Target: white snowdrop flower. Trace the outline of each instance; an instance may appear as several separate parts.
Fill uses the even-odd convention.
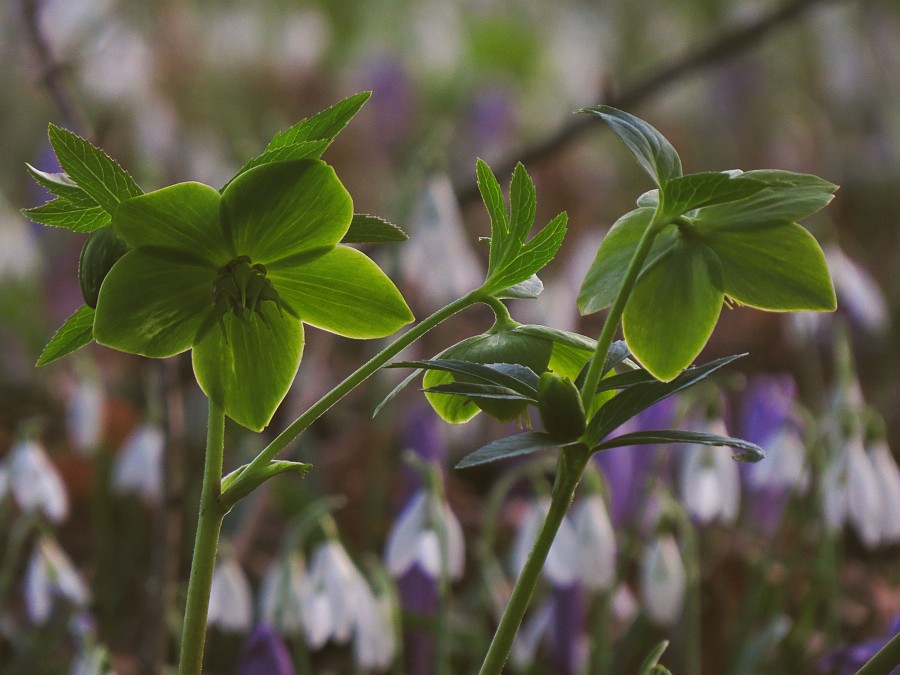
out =
[[[740,478],[738,466],[726,450],[712,446],[693,444],[686,447],[682,459],[679,480],[681,496],[688,511],[700,524],[707,524],[717,519],[726,524],[734,523],[738,515],[740,495]],[[726,436],[725,424],[720,420],[711,421],[709,432]]]
[[[90,596],[89,590],[68,557],[55,540],[48,536],[42,536],[38,540],[29,562],[24,582],[24,595],[29,618],[36,624],[44,624],[50,618],[54,597],[66,599],[73,604],[80,607],[84,606],[89,602]]]
[[[102,441],[105,418],[105,397],[103,389],[98,382],[90,379],[82,379],[77,385],[68,399],[66,409],[66,420],[69,434],[75,449],[85,455],[97,448]]]
[[[25,512],[40,511],[51,523],[60,524],[69,514],[69,500],[61,477],[39,443],[33,440],[26,440],[16,443],[11,452],[9,471],[9,480],[14,498],[20,509]]]
[[[686,571],[675,539],[669,534],[660,534],[649,546],[642,561],[640,572],[640,583],[644,607],[651,620],[655,623],[664,626],[671,626],[676,622],[681,612],[686,590]]]
[[[300,635],[303,631],[303,604],[307,588],[306,574],[302,558],[299,554],[293,554],[278,560],[270,566],[261,583],[259,601],[261,620],[283,635],[293,636]]]
[[[137,494],[149,502],[158,503],[162,494],[162,455],[164,448],[165,438],[161,429],[153,425],[143,425],[134,431],[125,441],[113,463],[111,480],[113,491],[122,494]]]
[[[564,517],[549,551],[542,570],[545,577],[555,586],[567,586],[579,579],[577,565],[578,549],[575,531],[568,517]],[[549,499],[539,499],[530,504],[520,523],[513,542],[512,559],[512,568],[517,577],[523,568],[551,504]]]
[[[209,626],[215,626],[224,631],[231,632],[247,632],[253,625],[253,605],[250,585],[242,568],[235,558],[229,555],[216,564],[212,576],[207,621]]]
[[[880,505],[881,543],[887,546],[900,541],[900,470],[886,442],[880,440],[870,449],[869,456],[875,470],[875,474],[879,483]]]
[[[362,584],[358,596],[357,615],[354,630],[353,652],[356,664],[361,668],[382,671],[388,669],[393,661],[396,649],[393,621],[394,608],[389,594],[375,595],[366,583]]]
[[[34,233],[25,220],[13,209],[9,205],[5,198],[0,194],[0,280],[25,278],[37,272],[41,266],[41,256]]]
[[[822,490],[823,496],[823,514],[827,527],[834,532],[839,531],[848,520],[853,526],[865,546],[871,548],[877,545],[881,538],[882,509],[881,498],[881,488],[876,470],[864,449],[861,437],[855,435],[849,439],[843,452],[836,458],[824,473]]]
[[[350,639],[357,617],[361,594],[365,592],[366,583],[341,544],[336,540],[328,539],[314,551],[309,568],[307,597],[303,607],[303,621],[309,646],[317,650],[330,639],[338,643],[345,643]]]
[[[794,489],[803,492],[808,488],[809,476],[806,459],[806,449],[801,432],[792,424],[785,424],[763,442],[767,455],[765,459],[747,466],[749,485],[757,490],[768,487]]]
[[[851,259],[836,245],[825,246],[824,253],[833,279],[840,306],[845,309],[858,326],[874,334],[880,334],[886,331],[890,322],[888,305],[878,284],[871,274]]]
[[[613,594],[612,601],[612,615],[620,623],[627,624],[631,622],[636,616],[639,610],[639,604],[637,598],[627,584],[619,584]]]
[[[532,611],[526,618],[515,637],[510,654],[510,660],[513,666],[523,670],[534,664],[540,643],[550,630],[553,624],[554,606],[551,600]]]
[[[447,503],[437,495],[431,494],[424,488],[415,493],[401,513],[388,536],[385,555],[387,569],[395,577],[403,576],[416,562],[431,578],[440,578],[444,573],[452,579],[460,579],[464,571],[465,545],[462,527]],[[444,538],[443,547],[441,540],[442,534]]]
[[[576,565],[579,579],[588,590],[605,590],[611,588],[615,580],[617,549],[615,535],[604,500],[600,494],[593,494],[577,502],[574,508],[571,520],[575,536],[577,549]]]

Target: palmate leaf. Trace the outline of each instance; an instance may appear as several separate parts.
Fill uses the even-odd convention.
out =
[[[104,209],[111,215],[120,202],[143,193],[128,173],[103,151],[71,132],[51,124],[48,133],[51,144],[57,156],[58,161],[69,177]]]
[[[593,448],[595,452],[617,447],[624,447],[636,445],[650,445],[676,443],[688,443],[718,446],[726,446],[734,449],[733,458],[739,461],[748,462],[757,462],[765,457],[765,451],[758,445],[742,439],[703,432],[675,430],[648,430],[624,434],[600,443]]]
[[[664,187],[669,181],[682,175],[681,161],[675,149],[661,133],[644,121],[628,113],[609,106],[599,106],[592,108],[579,110],[579,112],[594,114],[601,117],[626,146],[640,165],[654,180],[660,187]]]
[[[519,250],[518,254],[514,257],[486,281],[485,286],[499,290],[505,289],[525,281],[538,272],[554,258],[564,239],[566,231],[568,217],[566,213],[560,213]]]
[[[48,364],[77,350],[91,342],[93,335],[93,324],[95,309],[84,305],[77,310],[65,321],[42,351],[37,361],[36,365],[40,366]]]
[[[496,440],[468,455],[458,462],[455,468],[460,469],[467,468],[507,458],[526,455],[539,451],[572,447],[581,444],[577,441],[562,443],[545,433],[537,432],[526,432]]]
[[[744,355],[743,354],[721,358],[697,367],[689,368],[670,382],[653,381],[641,383],[623,390],[600,408],[590,421],[584,436],[592,446],[596,445],[615,429],[638,413],[710,376],[714,372]]]
[[[407,240],[408,236],[401,228],[386,220],[376,216],[365,214],[354,213],[349,229],[342,239],[340,243],[349,244],[388,243],[399,242]]]
[[[22,214],[34,222],[50,226],[63,228],[74,232],[89,233],[108,225],[111,219],[110,214],[95,203],[91,206],[83,206],[74,204],[66,199],[59,197],[37,207],[21,210]]]

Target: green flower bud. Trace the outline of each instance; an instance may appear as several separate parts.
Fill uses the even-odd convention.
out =
[[[86,304],[92,308],[96,308],[101,285],[107,274],[117,260],[128,251],[128,247],[118,236],[110,225],[97,230],[90,234],[81,251],[78,269],[78,274],[81,291]]]
[[[570,379],[562,377],[551,372],[544,372],[540,377],[538,392],[538,407],[545,432],[559,441],[570,441],[579,437],[586,430],[586,416],[579,390]]]
[[[459,360],[483,364],[505,363],[526,366],[537,374],[547,371],[553,349],[553,342],[548,339],[522,333],[513,328],[486,333],[467,339],[441,353],[441,359]],[[501,421],[511,421],[524,413],[528,403],[520,401],[479,398],[465,399],[459,396],[426,392],[426,396],[434,409],[444,420],[453,423],[461,423],[469,420],[480,410]],[[454,381],[472,382],[476,380],[439,371],[428,371],[422,381],[426,389],[437,385]]]

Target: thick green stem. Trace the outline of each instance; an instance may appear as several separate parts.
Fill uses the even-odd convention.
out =
[[[631,260],[621,287],[607,316],[600,335],[581,390],[582,399],[586,410],[590,410],[590,403],[596,390],[602,375],[607,353],[610,347],[635,283],[656,237],[668,221],[657,217],[660,212],[657,211],[644,233]]]
[[[480,287],[450,304],[422,321],[380,352],[322,397],[291,424],[265,448],[259,454],[228,487],[221,500],[227,511],[238,500],[240,495],[247,494],[246,488],[249,484],[254,486],[259,483],[259,475],[278,454],[317,419],[350,392],[385,365],[401,351],[448,318],[470,306],[485,301],[487,297]]]
[[[900,663],[900,633],[898,633],[859,670],[856,675],[884,675],[893,671]]]
[[[508,604],[496,631],[480,671],[480,675],[499,675],[508,657],[516,634],[523,619],[550,548],[566,513],[573,499],[575,490],[590,458],[590,451],[583,446],[560,451],[549,510],[533,547],[518,579]]]
[[[209,409],[207,443],[197,531],[195,541],[182,634],[179,667],[179,675],[200,675],[202,667],[208,608],[213,571],[216,559],[219,536],[223,519],[226,511],[220,500],[223,459],[225,415],[222,407],[210,401]]]

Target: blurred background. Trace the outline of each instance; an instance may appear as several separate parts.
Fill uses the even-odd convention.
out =
[[[566,243],[542,275],[546,292],[538,299],[511,303],[513,318],[597,336],[601,317],[579,318],[574,298],[605,232],[652,184],[600,121],[571,112],[600,102],[622,107],[655,125],[678,149],[686,171],[779,168],[819,175],[841,186],[832,205],[805,223],[825,249],[841,306],[834,316],[765,314],[748,308],[727,309],[701,360],[748,351],[719,381],[721,392],[702,390],[667,413],[679,423],[723,423],[729,432],[769,445],[770,459],[792,443],[796,464],[739,476],[740,502],[717,515],[692,504],[686,449],[662,448],[633,461],[620,451],[599,463],[596,483],[615,528],[615,579],[596,584],[574,573],[546,580],[531,616],[533,628],[511,668],[528,673],[632,672],[659,639],[673,640],[663,660],[674,672],[849,672],[852,657],[892,633],[900,607],[900,476],[895,469],[900,443],[900,222],[900,5],[880,0],[650,2],[617,0],[326,1],[7,0],[0,9],[0,461],[0,673],[161,672],[174,658],[202,467],[205,404],[185,356],[156,363],[94,346],[39,370],[33,364],[56,328],[82,303],[75,271],[84,236],[31,223],[18,212],[48,200],[23,167],[59,172],[45,134],[51,121],[81,134],[116,158],[146,191],[189,179],[219,187],[277,132],[357,91],[372,90],[373,97],[325,155],[354,197],[356,211],[381,215],[405,229],[410,241],[367,250],[396,281],[419,318],[481,283],[489,223],[474,186],[475,157],[488,161],[505,187],[514,162],[522,159],[537,184],[539,225],[564,209],[570,222]],[[475,672],[513,573],[516,542],[548,476],[543,464],[453,472],[456,459],[509,429],[481,418],[460,428],[439,424],[413,386],[372,419],[371,411],[404,374],[393,371],[377,375],[294,444],[289,455],[316,465],[307,480],[275,479],[227,517],[222,565],[232,571],[210,639],[209,672],[439,672]],[[388,618],[378,643],[391,649],[367,660],[363,628],[315,635],[300,616],[294,626],[260,599],[266,575],[288,559],[314,581],[322,542],[335,531]],[[448,588],[422,561],[404,569],[384,556],[386,542],[427,481],[402,458],[410,447],[435,471],[466,540],[465,567]],[[298,379],[270,428],[260,437],[229,426],[226,464],[232,469],[379,348],[310,330]],[[424,358],[491,325],[490,313],[477,308],[441,327],[406,356]],[[661,554],[672,534],[686,572],[686,604],[653,609],[652,597],[679,596],[677,565]],[[253,654],[277,654],[282,671],[250,670]],[[652,514],[681,507],[685,517],[665,533]],[[669,589],[647,589],[645,570],[657,560]]]

